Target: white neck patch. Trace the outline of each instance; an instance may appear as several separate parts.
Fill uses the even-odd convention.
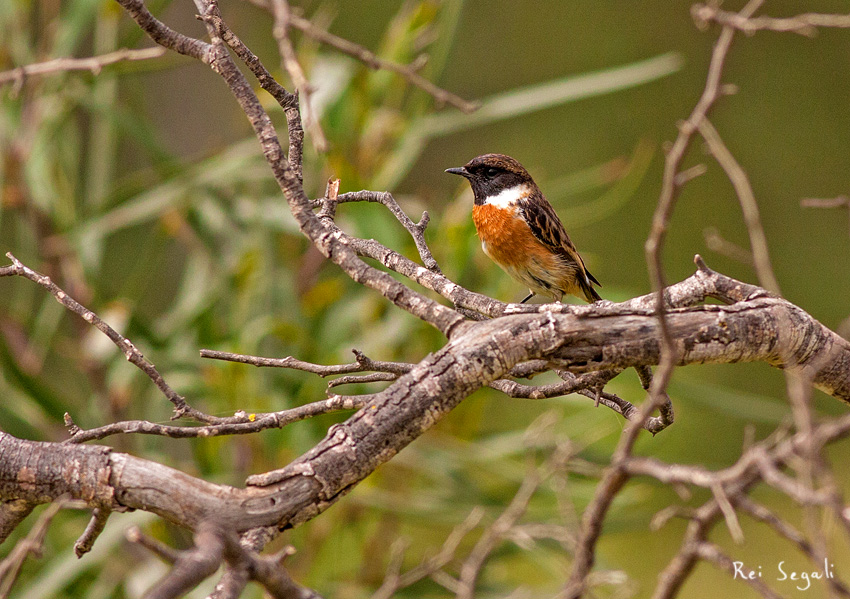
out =
[[[499,194],[488,196],[485,201],[485,204],[504,209],[513,208],[520,199],[528,195],[528,186],[524,183],[502,190]]]

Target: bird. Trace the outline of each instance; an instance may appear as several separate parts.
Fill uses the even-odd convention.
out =
[[[485,154],[472,159],[464,167],[450,168],[444,172],[465,177],[472,187],[474,198],[472,216],[484,253],[513,278],[528,287],[530,294],[521,301],[522,304],[538,294],[560,301],[567,295],[573,295],[592,303],[602,299],[592,285],[602,286],[595,277],[589,272],[556,213],[528,172],[518,161],[504,154]]]

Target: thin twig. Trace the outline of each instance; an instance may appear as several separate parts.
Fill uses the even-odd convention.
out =
[[[483,533],[461,566],[459,581],[459,587],[456,593],[456,599],[472,599],[475,594],[475,586],[483,565],[497,545],[508,533],[522,515],[526,512],[529,502],[541,483],[541,476],[535,467],[530,466],[529,470],[510,503],[504,511]]]
[[[273,35],[277,41],[282,65],[291,78],[294,85],[303,100],[303,114],[308,129],[312,135],[312,141],[318,151],[325,152],[329,146],[312,104],[313,87],[309,82],[297,58],[289,32],[293,19],[292,12],[287,0],[270,0],[274,19]]]
[[[731,536],[736,543],[740,544],[744,544],[744,535],[735,511],[724,488],[721,484],[716,484],[711,486],[712,493],[724,517]]]
[[[703,93],[688,119],[680,125],[678,136],[666,156],[660,196],[653,217],[650,234],[645,244],[645,252],[652,288],[655,295],[655,310],[659,320],[661,339],[661,359],[649,392],[649,397],[635,420],[630,421],[614,453],[610,467],[598,485],[593,498],[584,515],[571,573],[564,593],[567,599],[577,599],[583,595],[595,560],[595,546],[601,533],[603,522],[615,496],[629,478],[622,468],[630,455],[643,421],[649,417],[654,409],[670,401],[665,391],[677,361],[676,348],[665,314],[667,310],[661,250],[663,246],[669,221],[681,188],[680,167],[694,134],[721,93],[721,78],[727,55],[734,37],[734,29],[724,26],[714,46]],[[762,4],[763,0],[750,0],[739,14],[750,17]]]
[[[739,262],[750,266],[754,266],[753,256],[751,252],[732,242],[724,238],[716,227],[706,227],[703,231],[704,240],[708,249]]]
[[[276,81],[260,60],[225,23],[218,7],[217,3],[210,3],[209,10],[204,20],[214,28],[218,36],[233,50],[236,55],[252,72],[262,88],[270,94],[284,110],[287,118],[289,144],[287,157],[291,168],[300,184],[303,180],[303,144],[304,132],[302,128],[298,94],[289,92]]]
[[[182,396],[175,391],[169,386],[155,367],[131,342],[120,334],[93,312],[83,306],[57,286],[50,278],[27,267],[11,254],[7,252],[6,256],[13,262],[12,266],[0,267],[0,277],[7,276],[20,276],[30,280],[41,286],[54,296],[59,303],[99,330],[111,340],[125,356],[127,360],[147,375],[157,387],[175,407],[174,418],[189,416],[203,421],[206,416],[190,407]]]
[[[138,526],[131,526],[125,533],[125,537],[129,542],[140,545],[167,563],[172,564],[176,562],[180,553],[171,547],[154,538],[144,534]]]
[[[151,48],[139,49],[120,49],[109,53],[96,56],[81,58],[58,58],[43,62],[26,65],[0,73],[0,86],[13,83],[18,87],[24,84],[26,79],[33,76],[41,76],[73,71],[88,71],[97,76],[106,66],[125,61],[141,61],[162,57],[166,51],[164,47],[156,46]]]
[[[805,13],[791,17],[779,18],[767,16],[749,17],[737,13],[721,10],[718,3],[696,4],[691,9],[692,15],[698,26],[702,28],[707,27],[710,22],[715,22],[727,27],[735,28],[749,35],[761,30],[767,30],[777,32],[790,32],[812,37],[817,33],[817,28],[850,28],[850,14],[833,14]]]
[[[839,196],[835,198],[826,199],[808,198],[801,200],[801,206],[811,208],[821,208],[825,209],[840,208],[850,209],[850,197],[846,196]],[[850,219],[848,219],[848,224],[850,224]]]
[[[755,268],[759,281],[760,286],[777,295],[781,295],[780,289],[771,264],[766,236],[760,218],[758,206],[748,176],[723,141],[719,133],[710,122],[707,117],[703,117],[698,123],[698,129],[706,143],[708,149],[726,173],[734,188],[741,207],[746,227],[749,235]]]
[[[64,500],[58,500],[47,507],[25,537],[16,543],[9,553],[0,563],[0,599],[7,599],[24,563],[29,554],[40,558],[45,537],[50,524],[59,511],[67,506]]]
[[[779,535],[792,543],[815,564],[819,566],[823,563],[820,557],[816,556],[812,545],[800,531],[766,507],[745,496],[741,496],[736,501],[737,508],[755,519],[768,525]],[[846,597],[850,597],[850,589],[839,580],[829,576],[826,581],[834,591]]]
[[[353,363],[340,365],[321,365],[303,361],[290,356],[283,358],[270,358],[203,349],[200,352],[201,357],[242,363],[262,367],[273,367],[294,369],[318,375],[322,377],[370,371],[386,372],[400,375],[410,371],[415,365],[408,363],[373,360],[358,350],[353,350],[357,361]]]
[[[438,104],[448,104],[468,113],[475,111],[481,104],[475,102],[471,102],[437,86],[417,72],[416,67],[409,65],[404,65],[383,59],[364,47],[328,32],[308,20],[292,13],[290,17],[290,24],[314,39],[356,59],[373,69],[382,69],[391,71],[401,76],[413,85],[423,90],[434,98]]]
[[[423,264],[431,271],[442,276],[442,271],[434,258],[424,238],[424,233],[430,219],[428,212],[424,211],[419,223],[414,223],[406,214],[392,195],[388,192],[379,192],[363,190],[361,191],[344,193],[337,196],[337,203],[360,202],[370,202],[383,204],[391,212],[410,234],[416,246]],[[316,200],[313,205],[320,205],[324,200]]]
[[[732,559],[728,556],[716,545],[707,541],[701,541],[695,545],[695,552],[698,557],[710,562],[735,577],[736,570]],[[758,577],[743,577],[744,581],[748,584],[763,597],[766,599],[783,599],[785,598],[771,588]]]
[[[403,548],[400,544],[396,545],[384,580],[378,590],[373,594],[372,599],[390,599],[398,590],[408,587],[425,578],[432,576],[453,560],[462,541],[469,533],[477,527],[485,514],[485,510],[478,505],[472,510],[464,521],[453,529],[447,537],[439,551],[434,555],[424,560],[418,565],[403,574],[400,572],[404,553]]]
[[[675,359],[671,334],[664,318],[665,300],[662,290],[665,286],[665,278],[663,274],[661,250],[665,239],[668,224],[681,188],[679,173],[681,164],[690,145],[694,134],[714,104],[722,95],[721,78],[726,59],[734,37],[735,29],[724,26],[713,49],[706,82],[702,95],[687,120],[680,124],[678,136],[666,156],[660,196],[653,218],[650,234],[645,245],[645,252],[653,290],[657,295],[656,306],[661,325],[663,357],[655,378],[658,391],[664,389],[671,375]],[[764,0],[750,0],[740,13],[746,17],[752,15],[762,4]]]
[[[272,413],[249,413],[241,410],[232,417],[216,419],[219,423],[201,426],[166,425],[142,420],[121,421],[90,429],[80,429],[68,418],[70,438],[64,443],[81,443],[94,440],[98,440],[117,434],[141,434],[161,436],[172,438],[206,438],[216,436],[250,434],[272,428],[280,428],[318,415],[359,409],[370,401],[371,395],[346,396],[332,395],[327,399]]]

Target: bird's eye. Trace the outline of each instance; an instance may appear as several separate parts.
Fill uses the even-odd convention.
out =
[[[489,178],[493,178],[497,175],[499,171],[497,168],[491,167],[485,171],[487,177]]]

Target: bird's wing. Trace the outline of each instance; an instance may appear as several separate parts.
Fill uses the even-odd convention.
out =
[[[560,255],[569,262],[576,264],[589,280],[596,284],[602,286],[592,274],[587,271],[582,259],[553,208],[542,196],[526,198],[520,201],[520,209],[525,220],[535,237],[550,250]]]
[[[577,255],[576,249],[569,237],[561,222],[551,205],[543,197],[525,198],[519,202],[524,219],[537,239],[549,249],[556,253],[566,253],[574,262]]]

